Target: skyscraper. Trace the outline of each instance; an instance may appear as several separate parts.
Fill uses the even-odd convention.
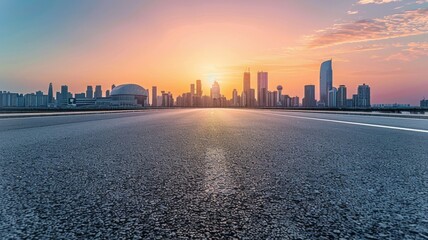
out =
[[[54,102],[53,95],[53,88],[52,83],[49,84],[48,93],[48,104],[52,104]]]
[[[190,84],[190,93],[192,96],[195,95],[195,84]]]
[[[96,85],[94,96],[96,98],[101,98],[102,96],[102,89],[101,85]]]
[[[424,99],[420,101],[420,107],[423,108],[428,108],[428,99],[427,101],[424,97]]]
[[[192,108],[195,104],[195,100],[194,102],[195,96],[195,84],[191,84],[190,87],[190,105]]]
[[[67,105],[68,103],[68,96],[69,98],[68,91],[68,87],[67,85],[63,85],[62,87],[61,85],[61,104],[59,105]]]
[[[202,89],[201,80],[196,80],[196,94],[198,97],[202,97]]]
[[[347,89],[345,85],[340,85],[338,89],[337,96],[337,107],[344,108],[342,107],[347,107]]]
[[[267,106],[267,102],[268,82],[268,73],[266,72],[261,71],[257,73],[257,94],[258,106],[261,107],[265,107]]]
[[[211,98],[214,99],[219,99],[221,97],[220,88],[220,87],[217,81],[215,81],[212,86],[211,91]]]
[[[86,98],[92,99],[93,97],[93,87],[91,86],[87,86],[86,94]]]
[[[246,72],[244,72],[243,79],[243,94],[242,94],[245,99],[244,103],[243,101],[243,106],[248,107],[250,107],[250,101],[251,77],[249,70]]]
[[[277,100],[275,104],[275,106],[282,106],[282,92],[283,88],[282,85],[278,85],[277,88]]]
[[[333,84],[333,77],[332,64],[332,60],[327,60],[329,61],[326,61],[321,64],[320,73],[320,102],[326,104],[327,106],[328,100],[328,93],[330,89],[331,91]]]
[[[110,90],[106,90],[105,95],[107,98],[110,96]]]
[[[233,89],[232,95],[232,99],[233,105],[234,107],[239,106],[238,101],[238,93],[236,89]]]
[[[335,87],[331,87],[333,88],[329,90],[328,95],[328,107],[332,108],[336,108],[337,106],[337,89]]]
[[[253,88],[249,89],[248,99],[249,103],[248,107],[255,107],[256,105],[255,93],[255,89],[251,89]]]
[[[370,95],[370,88],[368,85],[364,84],[358,86],[358,94],[357,92],[358,98],[358,107],[367,108],[368,108],[371,106]]]
[[[305,85],[304,88],[304,97],[302,101],[303,101],[303,107],[316,107],[315,90],[315,85]]]
[[[158,96],[157,95],[157,86],[152,86],[152,102],[151,106],[153,107],[157,107],[158,106],[157,103]]]

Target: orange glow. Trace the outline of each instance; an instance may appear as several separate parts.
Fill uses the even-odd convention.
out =
[[[372,102],[405,102],[414,103],[426,94],[426,79],[420,76],[427,76],[427,56],[428,11],[422,4],[418,10],[384,10],[367,22],[358,21],[361,10],[370,6],[339,2],[334,8],[316,8],[317,4],[277,1],[265,3],[252,2],[243,4],[230,2],[181,4],[157,1],[143,4],[119,14],[114,20],[105,19],[98,22],[93,19],[84,24],[76,20],[76,26],[67,27],[67,31],[75,31],[75,34],[54,43],[59,46],[45,46],[27,53],[24,58],[14,57],[0,67],[0,76],[4,79],[20,79],[6,85],[18,88],[23,86],[39,89],[53,81],[55,90],[65,83],[72,92],[84,92],[87,85],[103,85],[103,89],[109,89],[112,84],[137,83],[146,88],[157,86],[159,90],[171,91],[175,97],[184,92],[189,92],[191,82],[202,79],[203,92],[208,95],[213,80],[220,82],[222,94],[229,98],[235,88],[242,93],[242,74],[248,66],[252,74],[252,88],[256,88],[256,73],[261,70],[269,72],[269,88],[273,90],[279,84],[283,85],[285,94],[303,96],[303,85],[316,84],[318,94],[319,66],[322,61],[333,57],[334,85],[345,84],[352,95],[358,84],[369,83],[373,90]],[[366,27],[377,27],[383,25],[392,27],[396,35],[392,36],[387,29],[379,29],[373,32],[358,29]],[[341,32],[349,29],[357,29],[344,38]],[[419,31],[412,31],[416,26]],[[404,88],[397,86],[407,84]],[[403,22],[397,24],[398,19]]]

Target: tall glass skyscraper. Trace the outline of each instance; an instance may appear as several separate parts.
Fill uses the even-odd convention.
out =
[[[263,107],[264,107],[268,106],[267,101],[268,83],[268,73],[262,71],[257,73],[257,94],[258,106]]]
[[[324,103],[326,106],[328,103],[328,93],[330,89],[331,91],[333,84],[333,77],[332,64],[332,60],[327,60],[329,61],[326,61],[321,64],[320,73],[320,102]]]
[[[53,95],[53,90],[52,83],[49,84],[48,93],[48,99],[47,103],[50,104],[52,104],[54,102]]]

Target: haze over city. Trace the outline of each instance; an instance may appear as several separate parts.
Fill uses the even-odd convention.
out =
[[[334,59],[334,85],[344,84],[351,90],[363,83],[369,84],[373,92],[371,102],[376,103],[404,103],[416,105],[427,94],[428,26],[428,0],[346,0],[321,1],[309,0],[305,1],[205,1],[130,1],[126,3],[115,1],[0,1],[0,81],[2,90],[24,92],[45,91],[50,82],[58,87],[66,83],[73,92],[84,92],[87,85],[102,85],[106,90],[113,84],[136,83],[148,89],[153,86],[169,91],[177,96],[188,90],[190,82],[201,79],[204,92],[209,92],[214,80],[221,84],[223,94],[228,98],[232,97],[232,89],[242,90],[242,73],[249,67],[253,76],[259,71],[269,71],[269,89],[282,84],[285,93],[295,96],[303,96],[303,86],[311,84],[318,85],[320,63],[328,59]],[[251,85],[256,86],[256,78],[252,77]],[[317,90],[315,98],[320,99]]]

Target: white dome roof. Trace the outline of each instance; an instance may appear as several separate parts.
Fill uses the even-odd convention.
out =
[[[146,90],[142,87],[136,84],[122,84],[124,85],[120,85],[113,88],[110,95],[112,96],[119,95],[142,95],[147,96]]]

